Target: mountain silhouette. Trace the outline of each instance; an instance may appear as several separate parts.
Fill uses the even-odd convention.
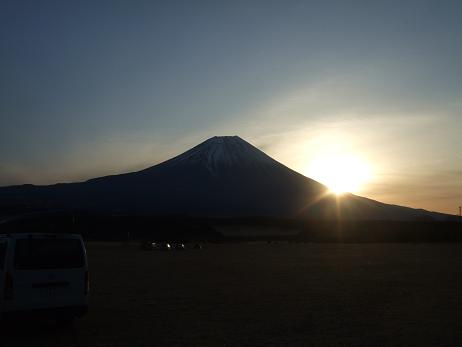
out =
[[[386,204],[351,194],[347,194],[339,198],[329,193],[327,187],[288,168],[237,136],[220,136],[209,139],[178,156],[159,164],[137,172],[101,177],[82,182],[44,186],[25,185],[0,188],[0,200],[1,204],[16,203],[27,203],[50,207],[116,213],[144,214],[164,216],[207,217],[255,217],[332,219],[336,218],[351,219],[386,220],[446,220],[448,215]]]

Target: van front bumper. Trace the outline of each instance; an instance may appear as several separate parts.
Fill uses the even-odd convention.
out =
[[[44,318],[57,319],[64,318],[81,317],[85,315],[88,311],[88,305],[78,305],[80,306],[75,306],[57,307],[42,309],[26,310],[8,311],[1,313],[1,318],[6,320],[13,319],[25,319],[29,318],[33,319],[38,318],[42,319]]]

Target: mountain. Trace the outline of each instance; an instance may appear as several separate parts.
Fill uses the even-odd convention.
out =
[[[267,155],[238,136],[223,136],[211,138],[178,156],[164,162],[141,171],[92,179],[85,182],[44,186],[23,185],[0,188],[0,204],[22,203],[35,204],[48,207],[119,213],[146,214],[164,216],[223,217],[244,217],[248,216],[271,217],[331,219],[336,218],[386,220],[422,220],[427,219],[445,220],[447,215],[386,204],[351,194],[346,195],[339,199],[329,193],[325,186],[290,169]]]

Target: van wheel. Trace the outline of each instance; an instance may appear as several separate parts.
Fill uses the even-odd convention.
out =
[[[69,317],[60,317],[56,319],[56,323],[58,327],[65,328],[67,328],[72,327],[75,319],[75,317],[71,316],[67,316]]]

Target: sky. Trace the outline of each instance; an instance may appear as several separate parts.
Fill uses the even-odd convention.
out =
[[[25,183],[44,184],[85,180],[92,177],[138,170],[166,160],[215,135],[238,135],[294,170],[320,181],[324,179],[314,165],[324,158],[353,157],[368,168],[367,177],[354,193],[384,202],[456,214],[462,201],[462,3],[458,1],[328,1],[204,1],[42,1],[0,0],[0,186]],[[347,171],[346,163],[338,172]]]

